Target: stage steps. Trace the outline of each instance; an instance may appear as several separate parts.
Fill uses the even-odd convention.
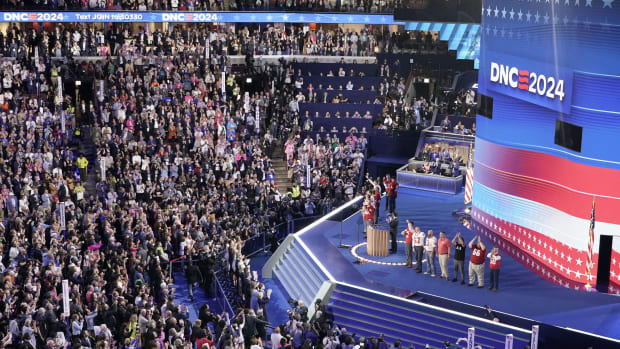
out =
[[[510,329],[479,319],[410,301],[344,285],[338,284],[332,295],[328,304],[328,311],[336,324],[347,329],[348,333],[355,333],[359,336],[372,337],[378,337],[381,333],[389,344],[400,339],[404,348],[412,344],[416,347],[424,347],[427,343],[432,347],[443,347],[444,340],[449,340],[453,345],[460,338],[466,338],[469,326],[476,328],[476,344],[480,344],[484,348],[495,348],[504,347],[506,334],[512,333],[514,337],[514,348],[520,348],[529,343],[530,337],[528,330]]]
[[[313,303],[324,281],[328,279],[326,275],[319,269],[297,240],[293,239],[283,256],[280,258],[273,271],[273,277],[282,287],[288,297],[290,298],[303,300],[306,306],[308,306]]]

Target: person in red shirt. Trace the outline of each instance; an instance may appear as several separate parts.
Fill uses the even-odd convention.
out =
[[[484,271],[486,256],[486,248],[481,239],[480,236],[476,236],[469,242],[468,247],[472,249],[472,253],[470,258],[469,269],[469,282],[468,286],[473,286],[476,277],[478,280],[478,288],[484,288]]]
[[[405,236],[405,243],[406,259],[407,257],[406,264],[407,268],[411,268],[412,266],[412,248],[414,229],[414,225],[412,221],[407,220],[408,226],[402,233],[403,236]]]
[[[396,199],[397,195],[398,183],[395,179],[391,179],[390,182],[390,192],[387,198],[388,204],[388,211],[390,212],[394,212],[395,208]]]
[[[375,187],[373,196],[374,200],[374,208],[375,206],[374,215],[374,224],[378,224],[379,212],[381,196],[381,192],[379,187]]]
[[[448,262],[451,248],[451,244],[450,240],[446,237],[446,233],[440,230],[439,239],[437,245],[437,250],[439,257],[439,261],[441,272],[441,276],[439,277],[449,280],[448,271]]]
[[[391,179],[389,174],[387,174],[383,182],[384,188],[385,189],[386,201],[385,210],[388,211],[389,211],[389,198],[391,195],[392,188],[391,183]]]
[[[373,224],[374,216],[374,208],[371,201],[370,193],[368,193],[364,201],[362,209],[362,212],[364,224],[364,231],[365,235],[368,231],[368,228]]]
[[[497,292],[499,280],[499,276],[501,256],[497,247],[494,247],[488,255],[487,257],[490,259],[490,287],[487,289]]]

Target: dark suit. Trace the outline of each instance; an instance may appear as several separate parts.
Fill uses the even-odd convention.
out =
[[[394,217],[389,223],[391,239],[391,252],[396,254],[397,250],[397,233],[399,221],[398,218]]]

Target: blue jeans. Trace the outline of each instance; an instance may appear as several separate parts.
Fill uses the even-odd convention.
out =
[[[490,286],[492,289],[496,289],[498,288],[499,280],[499,275],[500,269],[490,269]]]
[[[436,275],[435,257],[435,253],[434,252],[430,253],[427,252],[426,254],[428,267],[427,272],[430,272],[432,276]]]
[[[410,243],[406,243],[405,246],[406,256],[406,260],[407,266],[411,266],[412,264],[412,244]]]

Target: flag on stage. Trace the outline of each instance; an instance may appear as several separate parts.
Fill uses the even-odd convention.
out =
[[[467,229],[471,230],[471,226],[470,222],[466,219],[463,219],[462,221],[463,227],[464,225]]]
[[[467,204],[471,203],[472,199],[473,191],[473,171],[472,154],[472,150],[470,145],[470,151],[469,153],[467,166],[466,173],[465,194],[464,199],[464,203]]]
[[[592,278],[592,274],[593,260],[592,262],[593,255],[594,239],[595,239],[594,235],[595,221],[595,199],[593,199],[591,215],[589,230],[588,251],[586,269],[586,279],[587,277],[586,287],[591,287],[590,282]]]

